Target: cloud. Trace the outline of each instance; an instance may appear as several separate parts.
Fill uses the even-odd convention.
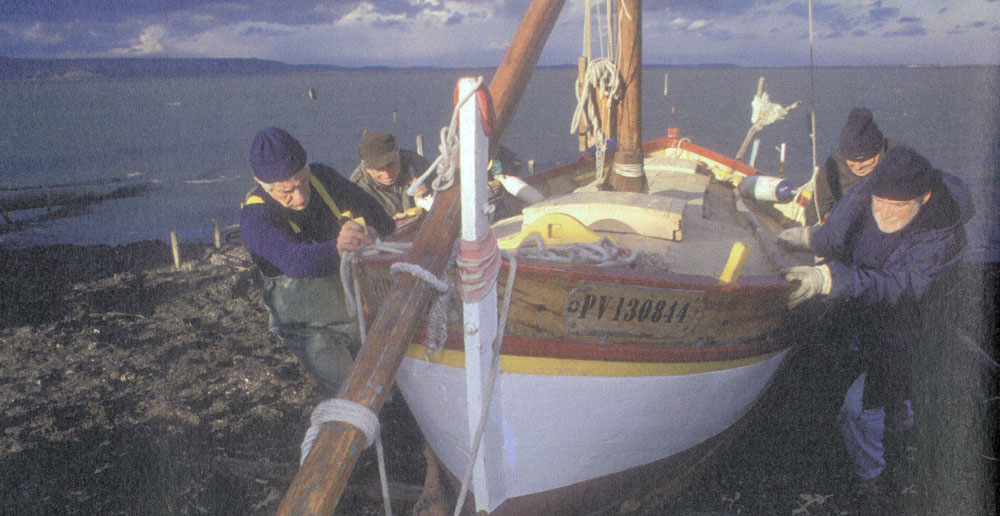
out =
[[[53,45],[58,43],[64,41],[63,35],[53,30],[51,27],[44,25],[39,21],[27,27],[20,32],[24,39],[33,43],[45,45]]]
[[[161,25],[153,25],[144,29],[142,33],[139,37],[139,41],[127,48],[116,48],[111,50],[110,53],[116,55],[139,56],[162,53],[164,50],[163,40],[167,34],[166,26]]]
[[[885,36],[890,37],[924,36],[928,34],[927,30],[921,26],[917,25],[909,25],[901,29],[885,33]]]

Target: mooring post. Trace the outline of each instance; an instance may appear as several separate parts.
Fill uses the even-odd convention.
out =
[[[171,243],[171,247],[175,269],[176,270],[180,269],[181,262],[180,253],[177,235],[175,230],[171,230],[170,235]]]
[[[218,219],[212,219],[214,239],[214,245],[216,249],[221,249],[221,233]]]

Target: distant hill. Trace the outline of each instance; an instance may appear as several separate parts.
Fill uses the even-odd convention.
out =
[[[272,60],[231,58],[225,59],[203,58],[94,58],[72,59],[40,59],[0,57],[0,79],[30,79],[43,80],[76,79],[99,77],[165,77],[215,75],[283,74],[299,72],[332,71],[342,67],[319,65],[292,65]]]

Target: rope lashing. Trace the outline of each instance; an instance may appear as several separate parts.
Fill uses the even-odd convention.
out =
[[[473,96],[482,95],[478,93],[481,89],[484,81],[483,77],[478,77],[474,88],[456,102],[449,126],[443,127],[440,132],[439,155],[426,171],[414,181],[407,190],[408,195],[413,196],[418,188],[432,172],[437,171],[437,175],[431,187],[436,191],[442,191],[454,185],[455,172],[458,168],[459,140],[458,121],[461,107]]]
[[[461,288],[460,293],[464,302],[474,302],[480,300],[489,292],[490,288],[495,282],[501,266],[501,257],[495,236],[492,230],[489,230],[476,241],[459,240],[459,251],[456,261]]]
[[[385,468],[384,452],[380,435],[380,425],[377,415],[367,407],[359,403],[345,399],[336,398],[323,401],[313,410],[311,417],[311,426],[307,431],[301,446],[300,466],[305,462],[324,424],[330,422],[344,422],[358,429],[365,435],[366,441],[365,448],[369,447],[374,443],[376,447],[385,515],[392,516],[391,502],[389,497],[388,484],[388,479]]]
[[[643,176],[643,163],[630,164],[615,162],[613,165],[613,169],[614,173],[620,176],[627,177],[639,178]]]
[[[585,124],[582,129],[588,134],[592,134],[596,130],[600,130],[600,125],[598,91],[603,91],[608,101],[620,99],[622,94],[621,80],[618,68],[610,58],[598,58],[590,61],[585,72],[583,87],[577,90],[577,103],[571,123],[570,134],[577,134],[581,129],[581,123]]]
[[[442,348],[447,337],[448,307],[452,297],[452,286],[445,273],[445,280],[440,279],[418,265],[406,262],[396,262],[389,268],[392,273],[404,272],[412,275],[424,281],[439,293],[432,302],[427,318],[425,346],[430,352],[436,351]]]
[[[406,254],[413,244],[406,242],[384,242],[377,238],[372,244],[364,246],[358,251],[354,252],[348,251],[341,254],[340,275],[345,301],[349,317],[358,317],[359,334],[363,342],[366,336],[365,320],[363,314],[359,280],[354,272],[360,257],[376,255],[380,253],[401,254]]]

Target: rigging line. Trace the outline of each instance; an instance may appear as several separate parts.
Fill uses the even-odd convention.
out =
[[[818,222],[820,217],[818,202],[815,201],[815,181],[818,173],[816,131],[814,88],[814,77],[813,44],[814,39],[813,16],[813,1],[809,0],[808,5],[809,33],[809,59],[810,81],[810,115],[812,151],[812,175],[810,180],[813,184],[813,204],[815,208]]]

